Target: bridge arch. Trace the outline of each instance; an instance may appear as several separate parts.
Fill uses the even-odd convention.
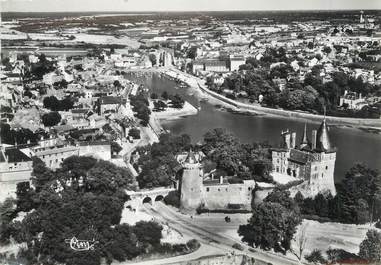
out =
[[[152,204],[153,202],[151,197],[148,196],[144,198],[142,202],[143,204],[147,203]]]
[[[155,201],[163,201],[164,200],[164,196],[162,195],[157,195],[155,199]]]

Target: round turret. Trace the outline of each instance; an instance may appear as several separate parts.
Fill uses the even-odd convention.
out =
[[[183,168],[183,173],[181,178],[180,191],[181,196],[180,197],[180,210],[184,213],[194,213],[201,204],[202,196],[202,166],[201,164],[195,155],[191,150],[182,164]]]

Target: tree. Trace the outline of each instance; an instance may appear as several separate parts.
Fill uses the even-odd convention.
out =
[[[160,101],[155,101],[154,104],[154,109],[157,111],[162,111],[166,109],[167,107],[167,103],[166,105],[163,101],[159,100]]]
[[[130,99],[131,104],[133,107],[133,111],[136,112],[135,116],[140,119],[143,126],[147,126],[149,122],[151,112],[149,108],[148,96],[146,95],[142,92],[139,93],[139,94],[135,96],[131,96]]]
[[[164,91],[161,95],[161,96],[163,99],[163,100],[167,101],[169,98],[168,92],[166,91]]]
[[[5,244],[9,243],[9,239],[12,234],[12,230],[11,223],[16,214],[16,204],[14,199],[12,198],[7,198],[3,201],[5,202],[0,203],[0,243],[5,243]]]
[[[185,102],[180,95],[177,94],[175,95],[170,98],[172,107],[174,108],[178,108],[179,109],[183,108]]]
[[[155,222],[149,221],[151,222],[140,221],[135,224],[133,231],[136,235],[138,239],[138,241],[144,244],[156,245],[160,244],[160,241],[162,237],[162,233],[161,232],[163,228],[162,226]]]
[[[300,261],[302,259],[304,250],[308,239],[306,233],[307,228],[307,224],[304,224],[302,223],[299,228],[299,230],[296,235],[297,236],[293,238],[293,240],[296,244],[297,250],[291,249],[291,251]]]
[[[295,203],[294,199],[290,197],[290,192],[287,190],[276,188],[264,199],[264,202],[267,202],[278,203],[287,209],[291,210],[295,210],[299,211],[298,205]]]
[[[45,97],[43,101],[43,104],[45,108],[55,111],[59,110],[60,101],[54,96],[49,96],[51,97]]]
[[[58,89],[65,89],[67,88],[68,82],[64,79],[61,80],[61,81],[53,83],[53,86],[57,88]]]
[[[328,46],[326,46],[323,48],[323,52],[327,54],[331,53],[332,49]]]
[[[308,262],[316,264],[325,264],[327,262],[323,256],[320,250],[316,249],[314,249],[310,254],[305,256],[305,258]]]
[[[121,82],[120,84],[119,80],[115,80],[113,83],[114,87],[116,88],[120,88],[121,86]]]
[[[361,259],[360,257],[352,253],[346,251],[342,249],[335,249],[329,248],[326,252],[328,257],[328,261],[332,264],[340,263],[342,261],[348,261],[348,263],[350,263],[354,264]]]
[[[140,134],[140,130],[136,128],[131,128],[128,133],[128,137],[129,136],[135,139],[139,139],[141,138]]]
[[[61,115],[57,112],[51,112],[44,114],[42,117],[42,121],[45,127],[51,127],[57,125],[61,120]]]
[[[177,208],[181,207],[180,206],[180,195],[178,191],[176,189],[175,191],[171,191],[164,197],[164,201],[167,205],[171,205]]]
[[[291,241],[296,230],[296,226],[301,222],[300,216],[296,213],[287,209],[278,203],[264,202],[256,206],[253,210],[253,214],[246,225],[241,225],[238,230],[239,235],[243,237],[242,240],[252,246],[260,247],[265,250],[273,249],[276,251],[280,251],[284,254],[290,249]]]
[[[149,59],[151,62],[153,67],[154,66],[157,64],[157,59],[155,54],[151,53],[150,55],[149,53]]]
[[[187,57],[187,58],[194,59],[196,58],[197,54],[197,47],[193,46],[189,49],[188,48]]]
[[[123,149],[118,143],[113,141],[112,143],[111,141],[111,150],[112,154],[116,153],[117,154]]]
[[[16,194],[17,196],[17,210],[27,212],[33,209],[34,206],[33,201],[34,190],[30,188],[30,186],[29,182],[21,182],[17,184]]]
[[[381,261],[381,232],[377,232],[379,231],[372,229],[367,231],[366,238],[361,242],[360,247],[359,256],[364,259],[371,262],[376,262],[376,263]]]
[[[381,211],[378,206],[381,205],[380,197],[381,195],[381,177],[378,171],[369,168],[361,164],[357,164],[350,169],[346,174],[341,186],[339,187],[337,195],[342,204],[341,206],[340,217],[344,222],[361,223],[369,221],[369,211],[371,205],[373,217],[376,220],[380,218]]]

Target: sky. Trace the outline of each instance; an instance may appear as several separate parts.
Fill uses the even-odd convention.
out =
[[[0,0],[1,8],[1,12],[13,11],[24,12],[66,12],[107,11],[126,12],[149,11],[204,11],[257,10],[329,10],[352,9],[381,9],[381,0]]]

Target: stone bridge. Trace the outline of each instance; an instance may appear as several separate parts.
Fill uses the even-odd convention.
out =
[[[174,188],[166,188],[162,187],[164,188],[158,188],[145,190],[133,191],[126,190],[126,194],[130,196],[130,200],[126,202],[125,207],[129,207],[136,210],[140,207],[145,203],[153,204],[158,201],[162,201],[163,200],[165,196],[167,196],[169,192],[177,190]]]

